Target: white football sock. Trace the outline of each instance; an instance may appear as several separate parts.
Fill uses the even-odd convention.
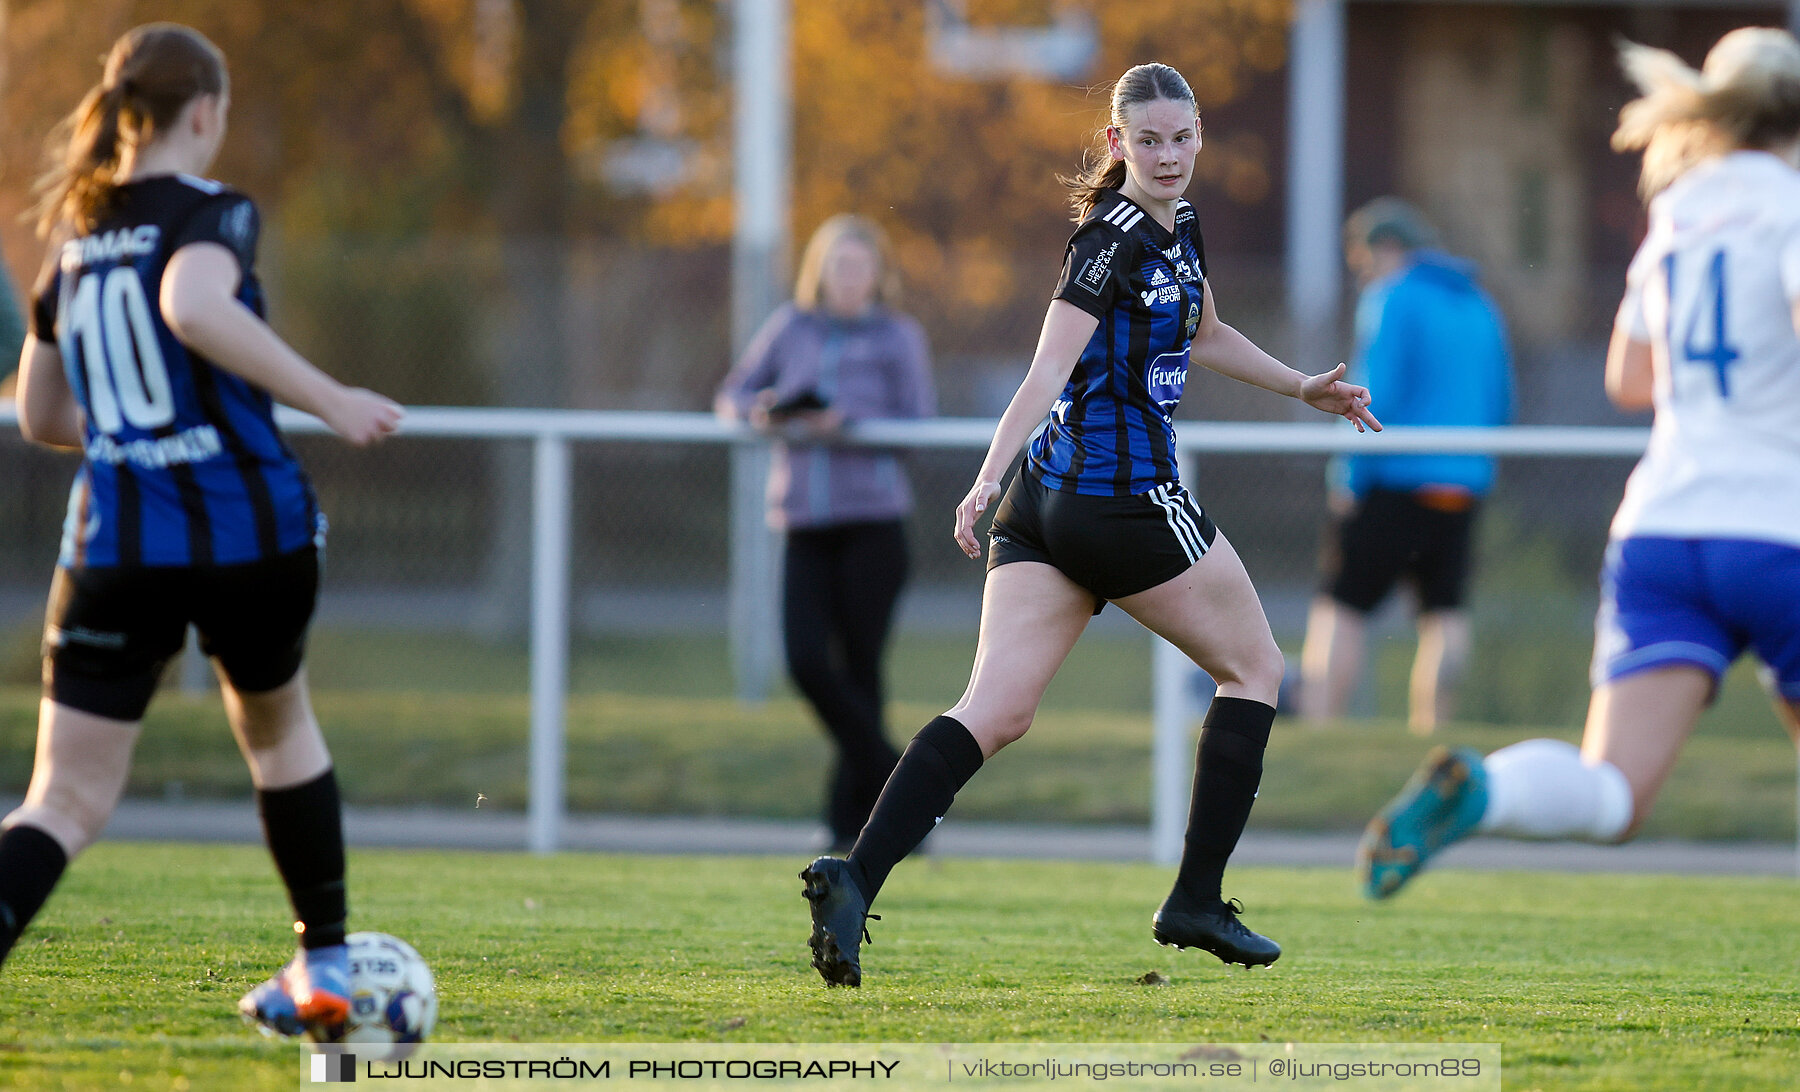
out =
[[[1478,832],[1518,838],[1582,840],[1605,843],[1615,841],[1629,827],[1633,812],[1632,792],[1622,772],[1610,762],[1585,763],[1578,748],[1561,740],[1533,739],[1503,748],[1487,756],[1482,763],[1487,774],[1488,801]]]

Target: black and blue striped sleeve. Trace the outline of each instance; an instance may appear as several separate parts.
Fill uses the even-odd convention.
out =
[[[228,190],[205,200],[182,225],[169,247],[170,254],[190,243],[211,242],[224,246],[237,257],[242,273],[247,276],[253,271],[260,232],[260,216],[253,201],[243,194]]]
[[[1098,318],[1104,317],[1118,302],[1130,264],[1130,239],[1113,225],[1096,218],[1081,224],[1071,238],[1067,247],[1061,275],[1053,298],[1063,300]]]

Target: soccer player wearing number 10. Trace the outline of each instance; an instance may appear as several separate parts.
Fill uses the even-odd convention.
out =
[[[1697,73],[1668,52],[1626,44],[1623,65],[1645,94],[1622,110],[1614,147],[1644,150],[1642,190],[1652,196],[1648,233],[1630,268],[1607,359],[1607,393],[1621,408],[1656,410],[1649,448],[1632,475],[1610,533],[1593,661],[1594,689],[1582,748],[1547,739],[1525,741],[1483,757],[1472,751],[1435,750],[1404,790],[1369,825],[1358,859],[1367,895],[1392,895],[1439,849],[1471,833],[1616,842],[1639,827],[1722,674],[1747,647],[1769,668],[1779,714],[1800,740],[1800,169],[1800,43],[1783,30],[1745,28],[1722,37]]]
[[[343,387],[297,355],[264,324],[254,262],[259,220],[250,199],[203,177],[224,138],[229,97],[224,58],[208,39],[186,27],[154,23],[127,32],[110,50],[102,79],[71,116],[64,162],[45,177],[39,227],[52,241],[21,358],[20,425],[29,440],[85,453],[74,487],[47,613],[43,694],[35,767],[24,804],[0,822],[0,959],[4,959],[74,856],[100,835],[123,789],[140,723],[166,662],[179,652],[192,623],[221,680],[228,717],[251,772],[268,844],[293,905],[301,951],[287,969],[243,998],[243,1014],[271,1031],[289,1035],[342,1022],[349,1008],[344,855],[338,790],[331,760],[309,702],[301,660],[316,596],[324,525],[308,479],[273,423],[272,397],[317,414],[349,443],[364,445],[396,429],[402,409],[379,394]]]

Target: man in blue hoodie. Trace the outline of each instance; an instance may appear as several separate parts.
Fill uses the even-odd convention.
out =
[[[1362,673],[1366,617],[1404,577],[1417,597],[1418,649],[1410,682],[1409,725],[1416,734],[1428,734],[1447,717],[1471,639],[1464,601],[1474,517],[1494,478],[1494,458],[1474,455],[1358,455],[1332,464],[1335,521],[1323,548],[1321,590],[1312,607],[1302,659],[1301,715],[1314,719],[1342,717]],[[1388,425],[1489,426],[1507,423],[1512,411],[1511,364],[1504,323],[1493,301],[1476,282],[1472,264],[1434,249],[1434,232],[1416,209],[1396,198],[1383,196],[1354,212],[1346,224],[1346,259],[1363,287],[1356,311],[1352,376],[1371,390]]]

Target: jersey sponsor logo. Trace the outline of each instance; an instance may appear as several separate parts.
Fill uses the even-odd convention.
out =
[[[1077,283],[1098,296],[1106,281],[1110,266],[1119,244],[1116,241],[1085,262],[1076,279]]]
[[[1158,267],[1153,273],[1150,279],[1149,284],[1154,287],[1161,286],[1169,283],[1170,278],[1166,272],[1162,269]]]
[[[1179,284],[1167,284],[1159,288],[1153,288],[1139,294],[1141,299],[1145,306],[1152,306],[1178,301],[1182,296],[1183,290]]]
[[[1072,406],[1072,399],[1060,398],[1055,401],[1051,410],[1051,417],[1060,424],[1066,424],[1067,415]]]
[[[1167,420],[1181,399],[1188,372],[1188,357],[1185,351],[1165,353],[1152,360],[1146,374],[1148,392],[1152,400],[1156,402]]]
[[[221,455],[224,449],[221,437],[213,425],[201,425],[165,437],[132,440],[122,443],[105,434],[98,435],[87,445],[86,456],[90,461],[114,465],[127,463],[140,468],[154,470],[171,466],[202,462]]]
[[[160,236],[160,228],[154,225],[144,225],[134,228],[122,228],[117,230],[70,240],[63,245],[60,262],[62,271],[71,272],[85,266],[143,256],[154,252]]]

